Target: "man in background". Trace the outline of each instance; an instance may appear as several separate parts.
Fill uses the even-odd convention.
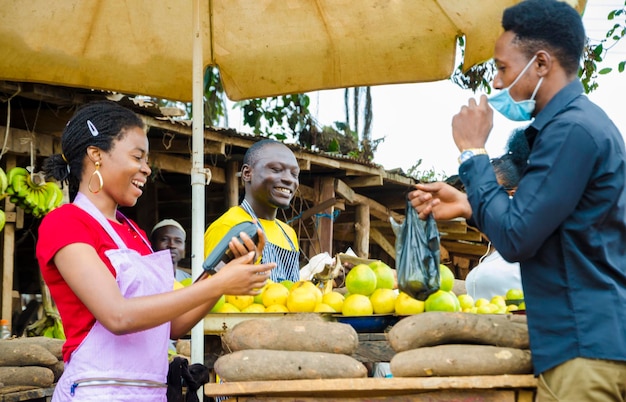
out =
[[[185,250],[186,232],[180,223],[172,219],[164,219],[157,223],[152,229],[150,233],[150,240],[154,251],[158,251],[168,249],[170,250],[175,277],[176,281],[180,282],[192,276],[188,272],[178,267],[178,263],[185,257]]]

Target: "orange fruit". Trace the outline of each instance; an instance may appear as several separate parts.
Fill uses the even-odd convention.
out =
[[[395,312],[395,307],[396,293],[394,290],[387,288],[378,288],[369,296],[373,309],[374,314],[389,314]]]
[[[323,294],[322,303],[326,304],[333,308],[337,312],[341,312],[342,308],[345,298],[342,294],[336,291],[332,291],[327,293]]]
[[[359,294],[367,296],[371,295],[377,287],[377,277],[373,270],[366,264],[357,264],[350,270],[345,279],[346,287],[349,293],[354,294]]]
[[[265,312],[265,306],[261,304],[255,303],[254,303],[250,305],[241,310],[242,313],[261,313]]]
[[[226,302],[222,304],[220,308],[216,309],[215,313],[240,313],[241,311],[235,306],[227,302]]]
[[[394,289],[395,279],[394,270],[382,261],[377,260],[369,264],[370,267],[374,272],[376,276],[376,288]]]
[[[396,315],[410,315],[422,313],[424,312],[424,302],[413,298],[404,292],[400,292],[396,298],[394,305]]]
[[[334,313],[337,311],[330,306],[324,303],[317,303],[315,307],[313,311],[313,312],[320,313]]]
[[[446,265],[440,264],[439,268],[440,274],[440,290],[448,291],[452,291],[455,282],[455,278],[453,272]]]
[[[264,291],[262,296],[262,300],[261,304],[266,307],[275,304],[280,304],[285,305],[287,301],[289,295],[289,291],[286,287],[279,283],[273,283],[268,285]]]
[[[226,302],[225,295],[222,295],[218,300],[210,311],[210,313],[214,313],[218,311],[224,304]]]
[[[425,311],[447,311],[451,312],[460,311],[460,305],[458,300],[454,294],[450,292],[442,290],[438,290],[438,291],[428,296],[425,302]]]
[[[254,296],[250,295],[226,295],[226,302],[236,307],[241,311],[248,306],[254,303]]]
[[[322,300],[323,295],[321,289],[312,282],[310,281],[302,280],[297,282],[292,285],[290,290],[291,292],[295,290],[295,289],[302,288],[302,287],[310,290],[316,297],[317,303],[321,302]]]
[[[361,294],[352,294],[344,300],[342,310],[342,314],[348,316],[365,316],[373,314],[373,307],[369,297]]]
[[[289,311],[286,306],[281,304],[281,305],[275,304],[277,305],[271,305],[266,307],[265,312],[268,313],[275,313],[273,312],[285,313],[289,312]]]
[[[301,287],[294,289],[289,293],[286,303],[287,308],[289,312],[313,312],[317,303],[318,305],[315,289],[304,287]]]

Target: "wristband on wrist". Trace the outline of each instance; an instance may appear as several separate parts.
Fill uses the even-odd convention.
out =
[[[463,150],[458,158],[459,165],[466,161],[477,155],[487,155],[487,152],[485,148],[469,148]]]

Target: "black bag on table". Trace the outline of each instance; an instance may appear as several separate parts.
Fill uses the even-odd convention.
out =
[[[439,272],[440,256],[440,243],[438,227],[431,213],[425,221],[421,220],[407,198],[405,217],[404,222],[400,224],[391,219],[392,227],[396,236],[395,246],[396,250],[396,268],[398,280],[398,288],[402,291],[415,299],[423,301],[431,294],[439,290],[440,278]]]
[[[202,364],[198,363],[189,365],[188,360],[177,356],[170,362],[167,380],[168,385],[167,394],[167,402],[200,402],[196,392],[201,386],[209,381],[209,369]],[[185,399],[183,397],[183,387],[187,387]]]

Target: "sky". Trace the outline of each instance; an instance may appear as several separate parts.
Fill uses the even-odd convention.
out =
[[[375,153],[374,161],[388,170],[400,168],[406,172],[421,159],[420,171],[434,170],[438,175],[449,176],[458,173],[457,159],[459,152],[452,139],[451,119],[470,98],[478,98],[480,94],[465,90],[448,80],[429,83],[372,86],[373,114],[372,139],[385,138]],[[626,59],[626,38],[610,51],[602,66],[610,66],[615,69],[611,74],[598,76],[599,88],[589,94],[589,98],[603,108],[626,137],[626,115],[623,104],[624,94],[626,87],[626,72],[618,73],[616,68],[619,61]],[[336,121],[344,121],[343,89],[309,92],[311,103],[310,110],[321,125],[331,125]],[[610,11],[624,6],[624,0],[589,0],[583,18],[588,37],[595,41],[602,39],[611,24],[605,18]],[[529,122],[511,122],[494,111],[494,125],[486,146],[488,153],[494,157],[503,154],[508,136],[515,127],[526,126]],[[246,127],[241,127],[241,117],[229,116],[231,126],[245,132],[250,130]]]

